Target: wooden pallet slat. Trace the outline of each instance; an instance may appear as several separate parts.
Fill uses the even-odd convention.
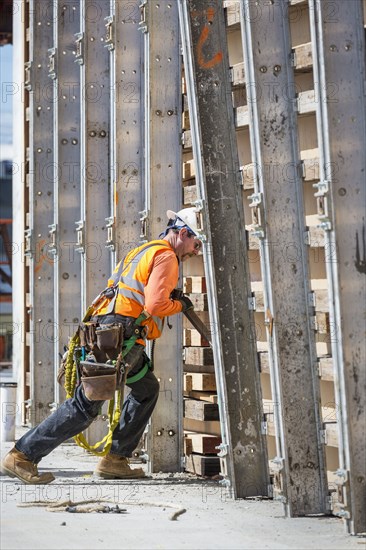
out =
[[[209,477],[218,475],[220,472],[220,461],[219,457],[204,456],[197,454],[198,455],[193,454],[186,456],[186,463],[185,467],[186,471],[200,476],[209,476]]]
[[[219,412],[218,405],[214,403],[211,403],[200,400],[185,398],[184,401],[184,414],[185,418],[188,418],[205,421],[219,420]]]
[[[216,390],[216,386],[215,375],[211,373],[184,373],[184,391],[190,392],[194,390],[197,391],[212,391]]]
[[[216,448],[220,445],[221,441],[221,437],[207,434],[199,434],[191,432],[186,432],[184,438],[185,454],[199,453],[200,454],[217,454],[220,450]]]

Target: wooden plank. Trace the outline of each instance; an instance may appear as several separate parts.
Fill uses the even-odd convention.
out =
[[[319,373],[322,380],[329,381],[334,381],[333,361],[332,357],[320,357],[318,361],[319,369]]]
[[[215,372],[214,367],[214,365],[193,365],[188,363],[184,363],[183,366],[183,371],[186,373],[213,373]]]
[[[249,106],[246,105],[238,107],[234,110],[235,121],[235,124],[236,128],[241,128],[249,125],[249,116],[248,107]]]
[[[194,204],[198,197],[197,194],[197,186],[195,185],[190,185],[188,186],[184,186],[183,189],[183,204],[189,206]]]
[[[207,348],[187,347],[185,350],[185,362],[190,364],[197,365],[213,365],[213,353],[211,348]]]
[[[183,346],[197,346],[201,347],[202,346],[206,347],[210,345],[208,341],[195,329],[193,329],[185,328],[183,332]]]
[[[184,277],[184,279],[183,288],[185,293],[206,293],[207,291],[206,282],[206,278],[201,276],[193,276],[189,277]]]
[[[193,390],[202,391],[211,391],[216,390],[216,386],[215,375],[211,373],[194,373],[184,373],[184,391],[189,392]]]
[[[184,430],[194,432],[207,434],[221,436],[221,429],[219,421],[203,421],[187,418],[183,418],[183,426]]]
[[[208,311],[208,303],[207,294],[205,293],[191,293],[190,292],[189,297],[193,304],[195,312],[196,311]]]
[[[315,94],[315,90],[309,90],[298,93],[298,113],[301,114],[315,113],[316,109]]]
[[[216,457],[206,456],[191,454],[186,457],[185,470],[196,475],[203,476],[217,476],[220,472],[220,458]]]
[[[185,398],[184,401],[184,414],[185,418],[188,418],[205,421],[219,420],[219,412],[218,405],[214,403],[211,403],[200,400]]]
[[[192,139],[191,130],[187,130],[183,132],[183,148],[185,151],[188,150],[192,149]]]
[[[320,222],[318,215],[306,215],[306,225],[309,232],[309,243],[308,243],[310,247],[324,247],[325,242],[324,237],[324,230],[318,227]]]
[[[294,60],[295,70],[311,69],[313,64],[313,63],[311,42],[299,45],[293,48]]]
[[[220,445],[221,441],[221,437],[205,434],[201,434],[186,432],[184,438],[185,450],[185,454],[199,453],[202,454],[216,454],[220,451],[216,447]]]
[[[330,330],[329,313],[325,312],[316,312],[316,329],[318,333],[323,334],[330,334]]]
[[[196,310],[195,312],[197,315],[206,326],[208,328],[210,328],[210,324],[209,313],[208,311],[198,311]],[[183,328],[187,328],[192,329],[194,328],[190,321],[184,316],[183,319]]]
[[[185,392],[186,396],[191,398],[209,402],[212,403],[218,403],[218,397],[216,393],[199,391],[191,390],[193,391]]]
[[[315,304],[315,308],[317,312],[329,312],[328,293],[326,279],[311,279],[311,288],[314,293]],[[260,312],[264,312],[264,306],[263,285],[262,281],[252,281],[251,284],[252,291],[255,298],[255,311]]]
[[[258,353],[258,357],[259,361],[260,369],[262,373],[268,373],[270,372],[269,365],[269,358],[268,353],[267,351],[263,351]]]
[[[245,84],[245,77],[244,62],[240,62],[240,63],[235,64],[231,67],[232,81],[233,86],[241,86]]]
[[[183,181],[185,181],[191,179],[195,177],[195,170],[194,159],[188,159],[190,160],[185,160],[183,163]]]
[[[234,30],[240,27],[240,12],[239,3],[228,0],[224,0],[223,6],[226,10],[226,23],[229,30]]]

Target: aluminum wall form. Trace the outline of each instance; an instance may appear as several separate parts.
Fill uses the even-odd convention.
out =
[[[13,2],[13,83],[15,90],[13,101],[13,142],[17,144],[13,151],[13,174],[12,178],[13,198],[13,247],[12,270],[13,287],[18,290],[12,294],[13,314],[13,375],[17,383],[17,403],[21,405],[17,409],[16,425],[25,424],[25,412],[24,401],[28,399],[25,374],[29,365],[28,350],[25,344],[25,322],[27,317],[25,309],[24,297],[28,285],[24,255],[24,242],[25,214],[27,203],[27,190],[25,186],[26,152],[26,146],[29,132],[27,128],[28,124],[25,119],[26,98],[24,92],[24,65],[26,58],[26,5],[19,0]]]
[[[113,104],[114,114],[111,121],[114,125],[114,138],[111,145],[113,151],[112,174],[112,179],[114,183],[113,196],[114,208],[112,212],[110,243],[115,248],[117,261],[123,258],[127,252],[141,241],[140,213],[143,209],[143,197],[144,193],[143,176],[144,159],[143,142],[143,119],[142,115],[143,103],[143,35],[139,29],[140,16],[139,1],[114,0],[112,16],[107,24],[111,26],[111,54],[114,67],[114,79],[112,83],[112,93],[111,100]]]
[[[363,25],[364,17],[361,0],[333,1],[331,16],[323,3],[311,0],[310,5],[315,84],[317,95],[317,121],[319,148],[321,157],[320,168],[321,181],[317,185],[318,212],[321,226],[325,231],[325,246],[330,309],[330,322],[336,337],[332,342],[332,347],[339,439],[338,502],[334,513],[345,518],[349,532],[353,534],[366,532],[366,440],[365,305],[366,247],[365,243],[366,165],[365,63],[365,37]]]
[[[145,61],[146,65],[145,116],[149,118],[146,137],[147,142],[145,153],[147,164],[145,168],[147,218],[146,237],[156,239],[167,224],[166,210],[181,209],[182,150],[181,137],[181,106],[182,102],[181,81],[181,63],[178,10],[177,2],[170,0],[152,0],[143,5],[143,15],[142,30],[145,34]],[[180,471],[182,466],[183,415],[182,333],[182,323],[181,314],[169,318],[173,328],[169,329],[166,321],[163,336],[157,343],[154,354],[155,374],[160,382],[160,390],[159,399],[151,421],[149,448],[150,466],[153,472],[173,472]]]
[[[272,3],[266,16],[257,17],[257,6],[247,0],[241,2],[241,22],[244,29],[246,87],[250,113],[250,130],[254,156],[253,160],[257,168],[255,192],[252,196],[253,228],[261,242],[262,263],[268,263],[263,268],[267,299],[266,310],[267,338],[277,356],[272,365],[278,372],[271,372],[272,388],[276,380],[275,413],[282,415],[277,427],[281,427],[279,455],[274,462],[279,467],[287,511],[292,517],[326,512],[328,491],[325,464],[325,451],[321,436],[320,390],[316,364],[315,333],[310,324],[311,318],[315,313],[309,302],[310,290],[307,251],[305,243],[305,220],[298,140],[294,73],[291,63],[291,43],[288,17],[279,2]],[[277,170],[265,170],[272,165]]]
[[[250,286],[242,196],[229,73],[226,30],[222,3],[218,1],[194,0],[181,0],[181,26],[194,155],[199,192],[203,201],[204,226],[208,241],[205,247],[205,266],[211,324],[217,327],[212,335],[223,444],[221,453],[235,497],[244,497],[268,494],[269,478],[265,437],[262,431],[262,400],[260,378],[257,362],[253,316],[249,308]]]
[[[54,220],[50,228],[51,242],[50,247],[55,259],[54,268],[54,317],[56,338],[54,348],[55,378],[60,358],[69,339],[75,331],[81,319],[80,281],[80,255],[75,252],[75,244],[76,240],[75,223],[80,217],[80,103],[81,99],[80,78],[80,68],[75,62],[75,34],[80,30],[80,7],[78,2],[69,2],[59,1],[54,3],[54,46],[49,52],[49,76],[54,84],[54,129],[53,133],[54,147]],[[55,380],[55,406],[63,397],[63,393]]]
[[[80,32],[76,37],[76,62],[80,64],[81,76],[81,178],[80,217],[76,224],[77,232],[77,249],[81,254],[81,304],[83,312],[105,286],[112,269],[112,264],[109,250],[106,248],[107,240],[106,218],[110,217],[110,143],[109,60],[109,53],[105,45],[105,18],[111,13],[109,0],[96,0],[91,3],[84,0],[80,3],[81,9],[81,23]]]
[[[30,323],[30,330],[27,336],[27,342],[30,346],[30,396],[28,420],[31,425],[38,423],[49,415],[54,394],[53,357],[55,335],[52,310],[50,308],[54,295],[54,283],[53,278],[54,258],[50,250],[49,227],[53,222],[53,199],[54,193],[53,182],[54,160],[53,137],[53,85],[48,76],[48,49],[53,46],[53,2],[46,0],[30,0],[29,6],[30,32],[30,62],[26,63],[26,87],[30,93],[30,136],[29,155],[30,159],[29,176],[29,213],[27,221],[25,252],[30,268],[30,301],[29,305]]]

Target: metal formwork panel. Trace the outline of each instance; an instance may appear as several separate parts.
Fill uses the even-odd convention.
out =
[[[204,256],[211,325],[218,328],[212,331],[213,347],[222,436],[221,454],[224,471],[232,485],[234,496],[243,497],[268,494],[269,478],[265,436],[262,430],[262,401],[259,370],[257,363],[253,316],[250,310],[250,286],[242,195],[230,83],[226,31],[222,2],[202,0],[179,0],[185,69],[192,134],[193,150],[196,168],[196,177],[202,201],[204,229],[208,240],[204,248]]]
[[[108,236],[106,220],[110,215],[110,107],[109,53],[105,47],[106,23],[105,18],[110,15],[110,0],[96,0],[92,2],[80,1],[81,18],[80,32],[76,36],[76,50],[75,61],[80,65],[81,101],[81,113],[80,136],[81,143],[80,218],[76,223],[77,237],[77,249],[81,254],[81,305],[83,312],[105,286],[112,268],[111,254],[106,247]]]
[[[56,337],[50,304],[53,303],[54,291],[53,271],[54,265],[54,258],[50,250],[49,227],[53,222],[53,179],[54,157],[53,134],[53,86],[48,76],[48,49],[53,46],[53,2],[46,0],[31,0],[29,4],[29,18],[30,60],[26,64],[25,88],[30,92],[30,105],[29,109],[30,125],[29,170],[28,176],[30,204],[26,222],[27,228],[25,234],[25,254],[30,267],[30,295],[28,301],[30,320],[30,330],[27,336],[27,343],[30,347],[30,400],[28,404],[28,420],[32,426],[47,417],[50,412],[49,406],[53,401],[54,388],[53,367],[53,357],[54,341]]]
[[[332,340],[332,348],[339,441],[338,500],[334,513],[345,518],[349,532],[353,534],[366,532],[366,396],[365,301],[366,249],[365,245],[366,161],[365,65],[365,38],[363,24],[363,10],[361,0],[334,0],[330,14],[323,2],[311,0],[310,5],[315,86],[318,100],[317,107],[317,122],[320,157],[320,182],[315,185],[320,225],[324,230],[327,274],[329,289],[330,321],[335,336]]]
[[[170,0],[142,2],[142,20],[140,26],[144,34],[145,52],[145,152],[145,205],[146,222],[142,226],[142,238],[157,238],[167,223],[166,210],[171,209],[176,211],[181,208],[181,67],[179,40],[179,24],[177,2]],[[157,343],[154,355],[155,373],[160,382],[160,390],[159,399],[151,421],[149,447],[148,451],[152,471],[179,471],[181,467],[183,433],[182,432],[182,417],[183,413],[182,396],[181,315],[170,318],[173,328],[169,330],[165,322],[164,335]]]
[[[253,218],[252,231],[260,239],[261,261],[264,287],[267,336],[272,356],[271,373],[272,395],[275,405],[277,436],[277,456],[272,463],[282,481],[274,486],[275,496],[282,499],[290,516],[322,513],[327,510],[327,483],[325,467],[325,452],[321,437],[320,392],[316,361],[315,334],[309,323],[314,312],[309,302],[310,290],[307,251],[305,243],[305,217],[298,141],[294,73],[291,63],[291,48],[289,22],[279,1],[271,3],[267,17],[257,17],[258,6],[247,0],[241,0],[241,17],[247,94],[250,116],[250,130],[253,153],[252,160],[256,169],[255,193],[250,196]],[[276,166],[269,179],[267,167]]]
[[[143,148],[144,144],[142,115],[143,101],[143,35],[139,29],[140,11],[138,1],[114,0],[112,4],[112,13],[106,22],[108,39],[106,43],[111,53],[111,153],[111,180],[114,185],[111,189],[111,216],[109,221],[110,231],[108,243],[116,252],[116,258],[118,262],[132,247],[137,246],[144,237],[140,237],[140,219],[143,208],[144,187],[143,182],[144,153]]]
[[[54,268],[54,320],[57,337],[54,348],[54,361],[57,366],[69,338],[74,332],[81,319],[80,282],[80,255],[75,252],[76,233],[74,224],[80,219],[80,106],[81,96],[79,67],[75,62],[75,34],[80,30],[80,7],[78,2],[61,0],[54,3],[54,41],[53,48],[49,50],[49,76],[54,86],[54,129],[53,133],[54,159],[54,219],[50,229],[51,242],[50,247],[55,259]],[[55,381],[55,404],[59,402],[59,386]],[[57,367],[54,372],[56,378]]]

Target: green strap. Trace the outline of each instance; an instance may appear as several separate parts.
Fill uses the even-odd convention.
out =
[[[143,378],[147,373],[149,369],[150,365],[150,362],[147,362],[141,370],[136,374],[132,376],[127,378],[126,381],[127,384],[131,384],[136,382]]]

